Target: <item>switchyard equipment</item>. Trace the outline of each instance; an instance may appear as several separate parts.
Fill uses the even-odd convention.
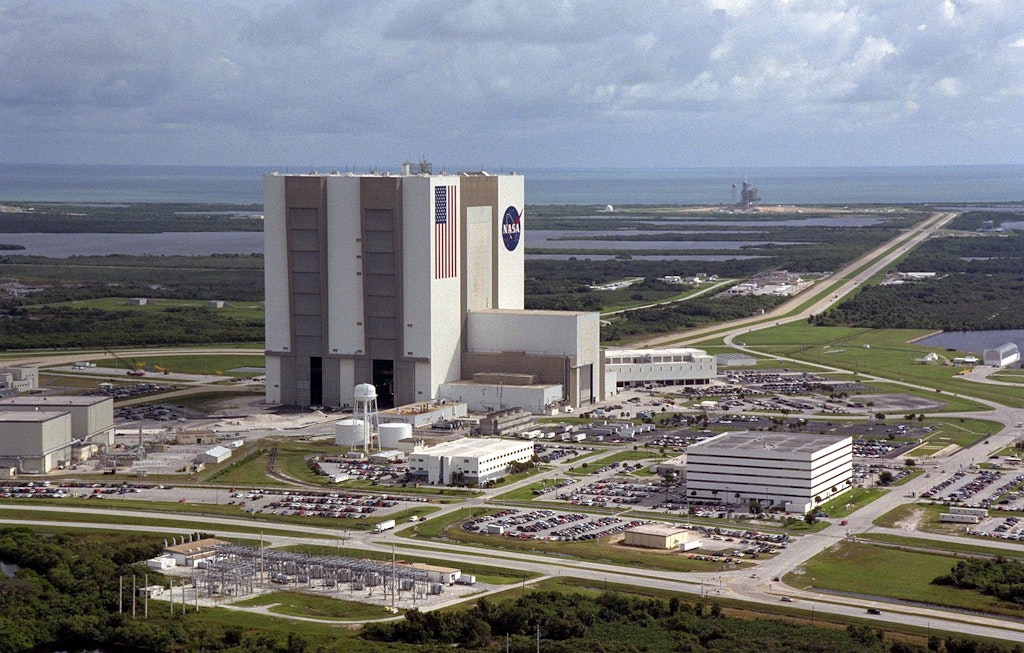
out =
[[[264,588],[269,583],[281,584],[302,591],[318,591],[328,593],[339,593],[347,589],[351,592],[365,592],[369,596],[380,590],[384,599],[394,605],[404,599],[414,601],[439,593],[428,570],[415,568],[405,564],[335,556],[324,556],[227,544],[219,547],[216,556],[205,561],[204,565],[193,570],[193,582],[200,594],[209,597],[220,595],[240,595],[252,593],[255,583]]]

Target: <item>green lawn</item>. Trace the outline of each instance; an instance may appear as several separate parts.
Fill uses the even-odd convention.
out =
[[[744,334],[743,338],[746,345],[768,352],[814,363],[848,369],[931,388],[942,389],[944,393],[956,394],[961,393],[1017,407],[1024,407],[1024,395],[1019,388],[970,383],[957,375],[960,367],[949,365],[916,363],[917,359],[932,351],[944,359],[964,354],[960,352],[948,352],[942,348],[911,344],[910,340],[928,335],[927,330],[870,329],[846,327],[817,327],[802,323],[793,323]],[[956,398],[942,395],[941,400],[950,401]],[[914,392],[901,387],[900,392]]]
[[[50,304],[50,306],[62,306],[79,309],[86,308],[92,308],[107,311],[120,311],[140,313],[158,313],[168,308],[180,308],[184,307],[201,308],[205,307],[205,300],[196,300],[157,298],[150,298],[145,305],[137,306],[129,303],[129,298],[123,297],[109,297]],[[265,310],[258,301],[242,301],[238,302],[226,302],[223,308],[208,308],[207,310],[236,319],[255,320],[264,321]]]
[[[905,551],[867,544],[841,541],[804,564],[801,573],[788,573],[783,580],[788,584],[801,589],[817,588],[926,603],[1008,615],[1022,616],[1022,608],[976,592],[932,584],[932,580],[949,572],[957,561],[955,556]]]
[[[820,508],[832,518],[841,518],[849,515],[887,493],[888,490],[876,488],[859,488],[855,487],[822,504]]]
[[[165,369],[171,372],[188,374],[223,375],[237,377],[255,376],[259,372],[249,371],[231,372],[239,368],[263,368],[266,362],[263,355],[205,355],[199,354],[128,357],[120,355],[116,358],[108,354],[98,358],[86,358],[90,362],[96,363],[96,367],[123,369],[139,364],[143,365],[149,376],[160,377],[159,370]]]
[[[327,595],[318,595],[287,591],[277,591],[233,603],[233,605],[244,607],[271,606],[268,611],[278,614],[322,619],[359,620],[383,618],[392,614],[381,606],[333,598]]]

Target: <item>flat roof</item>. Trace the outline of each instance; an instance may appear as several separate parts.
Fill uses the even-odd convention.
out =
[[[107,401],[113,402],[112,397],[102,396],[72,395],[51,395],[49,396],[14,396],[0,400],[0,407],[6,405],[29,406],[37,406],[42,407],[47,405],[60,407],[81,406],[89,406]]]
[[[655,356],[678,355],[707,355],[706,350],[694,348],[663,348],[641,349],[618,348],[605,350],[606,357],[617,356]]]
[[[563,311],[547,309],[492,309],[475,309],[467,311],[470,314],[482,314],[499,315],[522,316],[575,316],[596,314],[596,311]]]
[[[816,434],[752,431],[738,431],[736,432],[727,432],[692,445],[688,449],[688,454],[703,448],[725,449],[739,451],[747,451],[766,449],[780,452],[803,453],[812,453],[847,440],[852,441],[851,436],[836,436]]]
[[[413,454],[460,456],[484,456],[490,454],[519,450],[526,446],[533,446],[532,441],[514,441],[491,438],[463,438],[453,441],[442,443]]]
[[[185,555],[203,553],[208,551],[213,548],[229,544],[229,542],[214,538],[204,538],[194,541],[181,543],[181,544],[163,547],[164,552],[176,553]]]
[[[65,411],[47,410],[30,411],[14,410],[0,410],[0,422],[33,423],[37,423],[46,422],[69,414]]]
[[[679,527],[661,523],[650,523],[631,528],[626,532],[645,535],[664,536],[669,537],[687,530]]]

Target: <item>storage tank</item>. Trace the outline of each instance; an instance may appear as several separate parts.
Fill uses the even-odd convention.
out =
[[[338,421],[335,426],[335,444],[341,446],[362,447],[364,434],[363,421],[358,419],[350,418]]]
[[[398,448],[399,440],[412,437],[412,425],[405,423],[386,423],[380,425],[378,430],[380,446],[383,449],[391,449]]]

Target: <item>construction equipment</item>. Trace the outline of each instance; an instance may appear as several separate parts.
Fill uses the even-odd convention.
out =
[[[125,365],[127,376],[140,377],[145,375],[144,363],[139,362],[132,358],[130,363],[113,351],[108,347],[104,347],[105,351],[113,357],[117,362],[119,367],[122,362]]]

